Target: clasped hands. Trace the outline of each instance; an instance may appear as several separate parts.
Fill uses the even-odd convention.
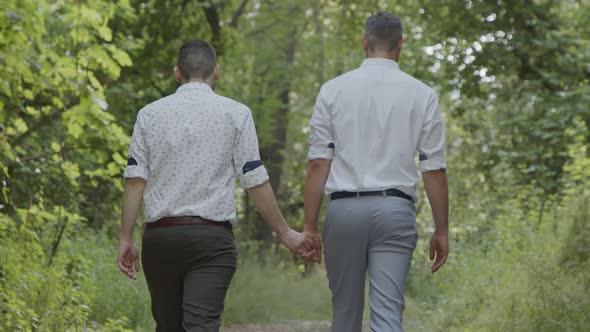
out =
[[[306,260],[312,262],[321,262],[322,243],[320,238],[319,231],[315,230],[305,230],[301,233],[288,228],[288,231],[283,234],[279,237],[281,241],[286,247]]]

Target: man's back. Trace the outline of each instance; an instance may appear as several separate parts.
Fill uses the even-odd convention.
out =
[[[327,194],[338,191],[369,191],[396,188],[416,198],[418,176],[414,158],[417,150],[421,153],[421,170],[429,167],[444,168],[444,131],[436,97],[433,90],[421,82],[402,72],[394,61],[381,58],[365,59],[361,67],[340,76],[328,82],[322,87],[311,124],[315,128],[323,126],[328,122],[327,134],[324,138],[321,130],[312,130],[312,146],[333,144],[334,152],[330,174],[326,186]],[[314,138],[313,132],[320,133]]]
[[[250,110],[246,106],[215,94],[212,89],[219,78],[219,69],[214,48],[207,42],[196,39],[183,43],[179,50],[178,61],[173,70],[176,81],[182,84],[174,94],[148,105],[139,112],[129,148],[129,159],[124,174],[126,178],[121,213],[118,265],[121,272],[134,280],[139,269],[139,254],[133,240],[133,231],[143,195],[146,222],[142,238],[142,250],[141,259],[150,294],[152,313],[156,323],[156,331],[219,331],[226,294],[237,266],[237,258],[233,230],[236,219],[234,200],[235,176],[239,177],[241,187],[246,190],[255,207],[277,236],[290,250],[302,253],[303,235],[290,229],[280,211],[259,154],[256,131]]]
[[[245,155],[257,155],[257,146],[256,136],[247,135],[248,143],[240,143],[244,137],[239,137],[247,124],[252,121],[250,110],[244,105],[214,93],[209,86],[203,83],[189,83],[181,86],[176,93],[151,103],[139,112],[134,133],[135,149],[129,156],[134,156],[136,163],[147,165],[144,171],[149,178],[144,195],[147,223],[168,216],[197,215],[210,220],[235,220],[234,189],[234,171],[243,174],[241,158]],[[267,179],[266,172],[260,172],[260,184]],[[234,158],[239,160],[235,164],[241,167],[234,167]],[[247,175],[256,175],[256,170]]]
[[[357,332],[361,330],[365,300],[366,275],[369,276],[369,303],[371,311],[371,330],[398,332],[403,331],[402,321],[406,280],[418,238],[415,216],[416,190],[418,179],[415,157],[417,153],[426,190],[435,220],[436,228],[430,243],[431,260],[437,257],[432,267],[433,273],[445,263],[448,252],[448,200],[445,167],[444,125],[433,90],[400,70],[397,64],[403,45],[403,30],[400,18],[386,12],[378,12],[367,19],[362,44],[367,57],[359,68],[327,82],[320,90],[312,116],[304,203],[305,215],[304,231],[316,242],[319,235],[318,218],[323,193],[329,194],[330,200],[327,206],[322,235],[327,274],[332,297],[332,332]]]

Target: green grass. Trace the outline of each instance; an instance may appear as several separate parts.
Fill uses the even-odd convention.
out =
[[[263,266],[258,263],[246,260],[241,261],[227,296],[226,307],[223,320],[226,325],[248,322],[265,322],[291,320],[329,320],[331,316],[331,297],[324,271],[316,271],[305,277],[300,274],[296,266],[281,267],[277,264],[267,264]]]
[[[247,255],[240,255],[237,271],[228,292],[223,320],[225,325],[250,322],[266,322],[288,320],[329,320],[331,316],[330,294],[323,269],[302,277],[298,267],[295,263],[281,263],[275,258],[267,258],[268,263],[263,265]],[[79,252],[92,262],[92,274],[95,282],[92,300],[90,319],[102,325],[109,320],[119,320],[121,325],[137,331],[148,331],[154,329],[154,323],[151,315],[149,295],[143,273],[138,273],[138,279],[134,281],[128,279],[118,271],[116,264],[118,245],[116,240],[103,235],[94,234],[92,238],[80,239],[71,250]]]
[[[72,250],[79,252],[92,262],[91,273],[95,282],[95,289],[92,295],[90,320],[103,325],[110,320],[120,321],[120,325],[130,328],[136,331],[154,331],[154,323],[151,315],[149,293],[142,273],[138,273],[138,279],[134,281],[127,278],[119,271],[117,265],[118,243],[115,239],[111,239],[103,234],[94,234],[85,239],[80,239]]]
[[[544,222],[540,225],[520,224],[510,221],[519,220],[519,216],[513,214],[497,217],[505,219],[490,220],[490,232],[475,242],[452,242],[452,254],[446,266],[434,275],[429,272],[429,264],[423,254],[424,248],[420,246],[415,253],[406,296],[405,324],[407,332],[422,331],[448,331],[452,332],[485,331],[590,331],[590,263],[585,251],[579,251],[580,246],[590,247],[589,208],[585,206],[575,209],[566,204],[561,215],[563,221],[555,232],[554,222]],[[331,298],[324,267],[318,267],[304,277],[299,268],[287,255],[267,257],[266,264],[260,264],[248,250],[240,250],[239,265],[227,297],[223,323],[227,326],[244,323],[257,323],[299,320],[331,320]],[[104,235],[94,234],[77,242],[70,250],[80,253],[91,262],[91,272],[95,281],[91,296],[90,319],[104,326],[110,321],[137,331],[152,331],[154,326],[150,311],[147,287],[141,273],[137,281],[128,280],[116,268],[117,242]],[[364,319],[369,319],[369,308],[365,303]]]
[[[513,214],[502,216],[503,220],[489,220],[492,231],[478,243],[451,243],[453,252],[446,266],[432,277],[425,269],[425,261],[414,265],[410,281],[409,294],[418,305],[419,314],[414,321],[423,325],[422,331],[447,331],[451,332],[488,331],[550,332],[557,331],[590,331],[590,262],[585,255],[580,255],[577,249],[587,247],[590,240],[589,207],[585,204],[577,205],[569,203],[560,209],[555,222],[548,218],[540,224],[525,224],[521,216]],[[574,242],[571,234],[576,234]]]

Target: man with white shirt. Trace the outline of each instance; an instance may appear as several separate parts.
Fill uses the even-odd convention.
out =
[[[371,330],[381,332],[402,331],[402,317],[406,279],[417,240],[414,204],[417,198],[417,184],[420,170],[433,212],[435,231],[430,242],[430,256],[434,261],[432,272],[437,271],[446,261],[448,253],[448,194],[446,172],[444,126],[435,92],[428,86],[401,71],[397,63],[403,45],[401,20],[388,13],[380,12],[367,19],[362,43],[367,57],[359,68],[335,78],[324,84],[319,92],[311,121],[309,160],[305,191],[305,219],[304,234],[309,236],[304,245],[309,248],[321,246],[318,231],[318,215],[324,193],[330,197],[322,235],[329,286],[332,292],[333,313],[332,332],[361,331],[364,302],[365,277],[368,271],[370,281],[369,300],[371,311]],[[417,168],[415,159],[417,154],[420,162]]]
[[[232,228],[237,223],[234,199],[234,177],[238,176],[241,186],[245,188],[265,221],[269,223],[282,242],[293,252],[303,242],[303,235],[290,229],[283,218],[268,180],[268,175],[260,159],[256,132],[250,109],[244,105],[213,93],[215,81],[220,77],[214,48],[204,41],[193,40],[183,44],[179,51],[178,64],[174,69],[174,76],[181,85],[175,93],[145,106],[138,114],[130,144],[128,165],[124,173],[126,180],[123,201],[118,265],[121,271],[134,280],[134,271],[139,271],[139,256],[131,236],[143,195],[145,216],[145,231],[143,235],[141,259],[152,302],[152,311],[156,324],[156,331],[218,331],[226,293],[236,268],[236,252]]]

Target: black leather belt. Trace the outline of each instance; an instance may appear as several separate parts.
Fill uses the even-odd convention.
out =
[[[353,192],[342,191],[340,192],[335,192],[330,195],[330,200],[345,198],[365,196],[391,196],[403,198],[408,200],[414,203],[414,199],[409,195],[397,189],[387,189],[389,190],[379,191]]]

